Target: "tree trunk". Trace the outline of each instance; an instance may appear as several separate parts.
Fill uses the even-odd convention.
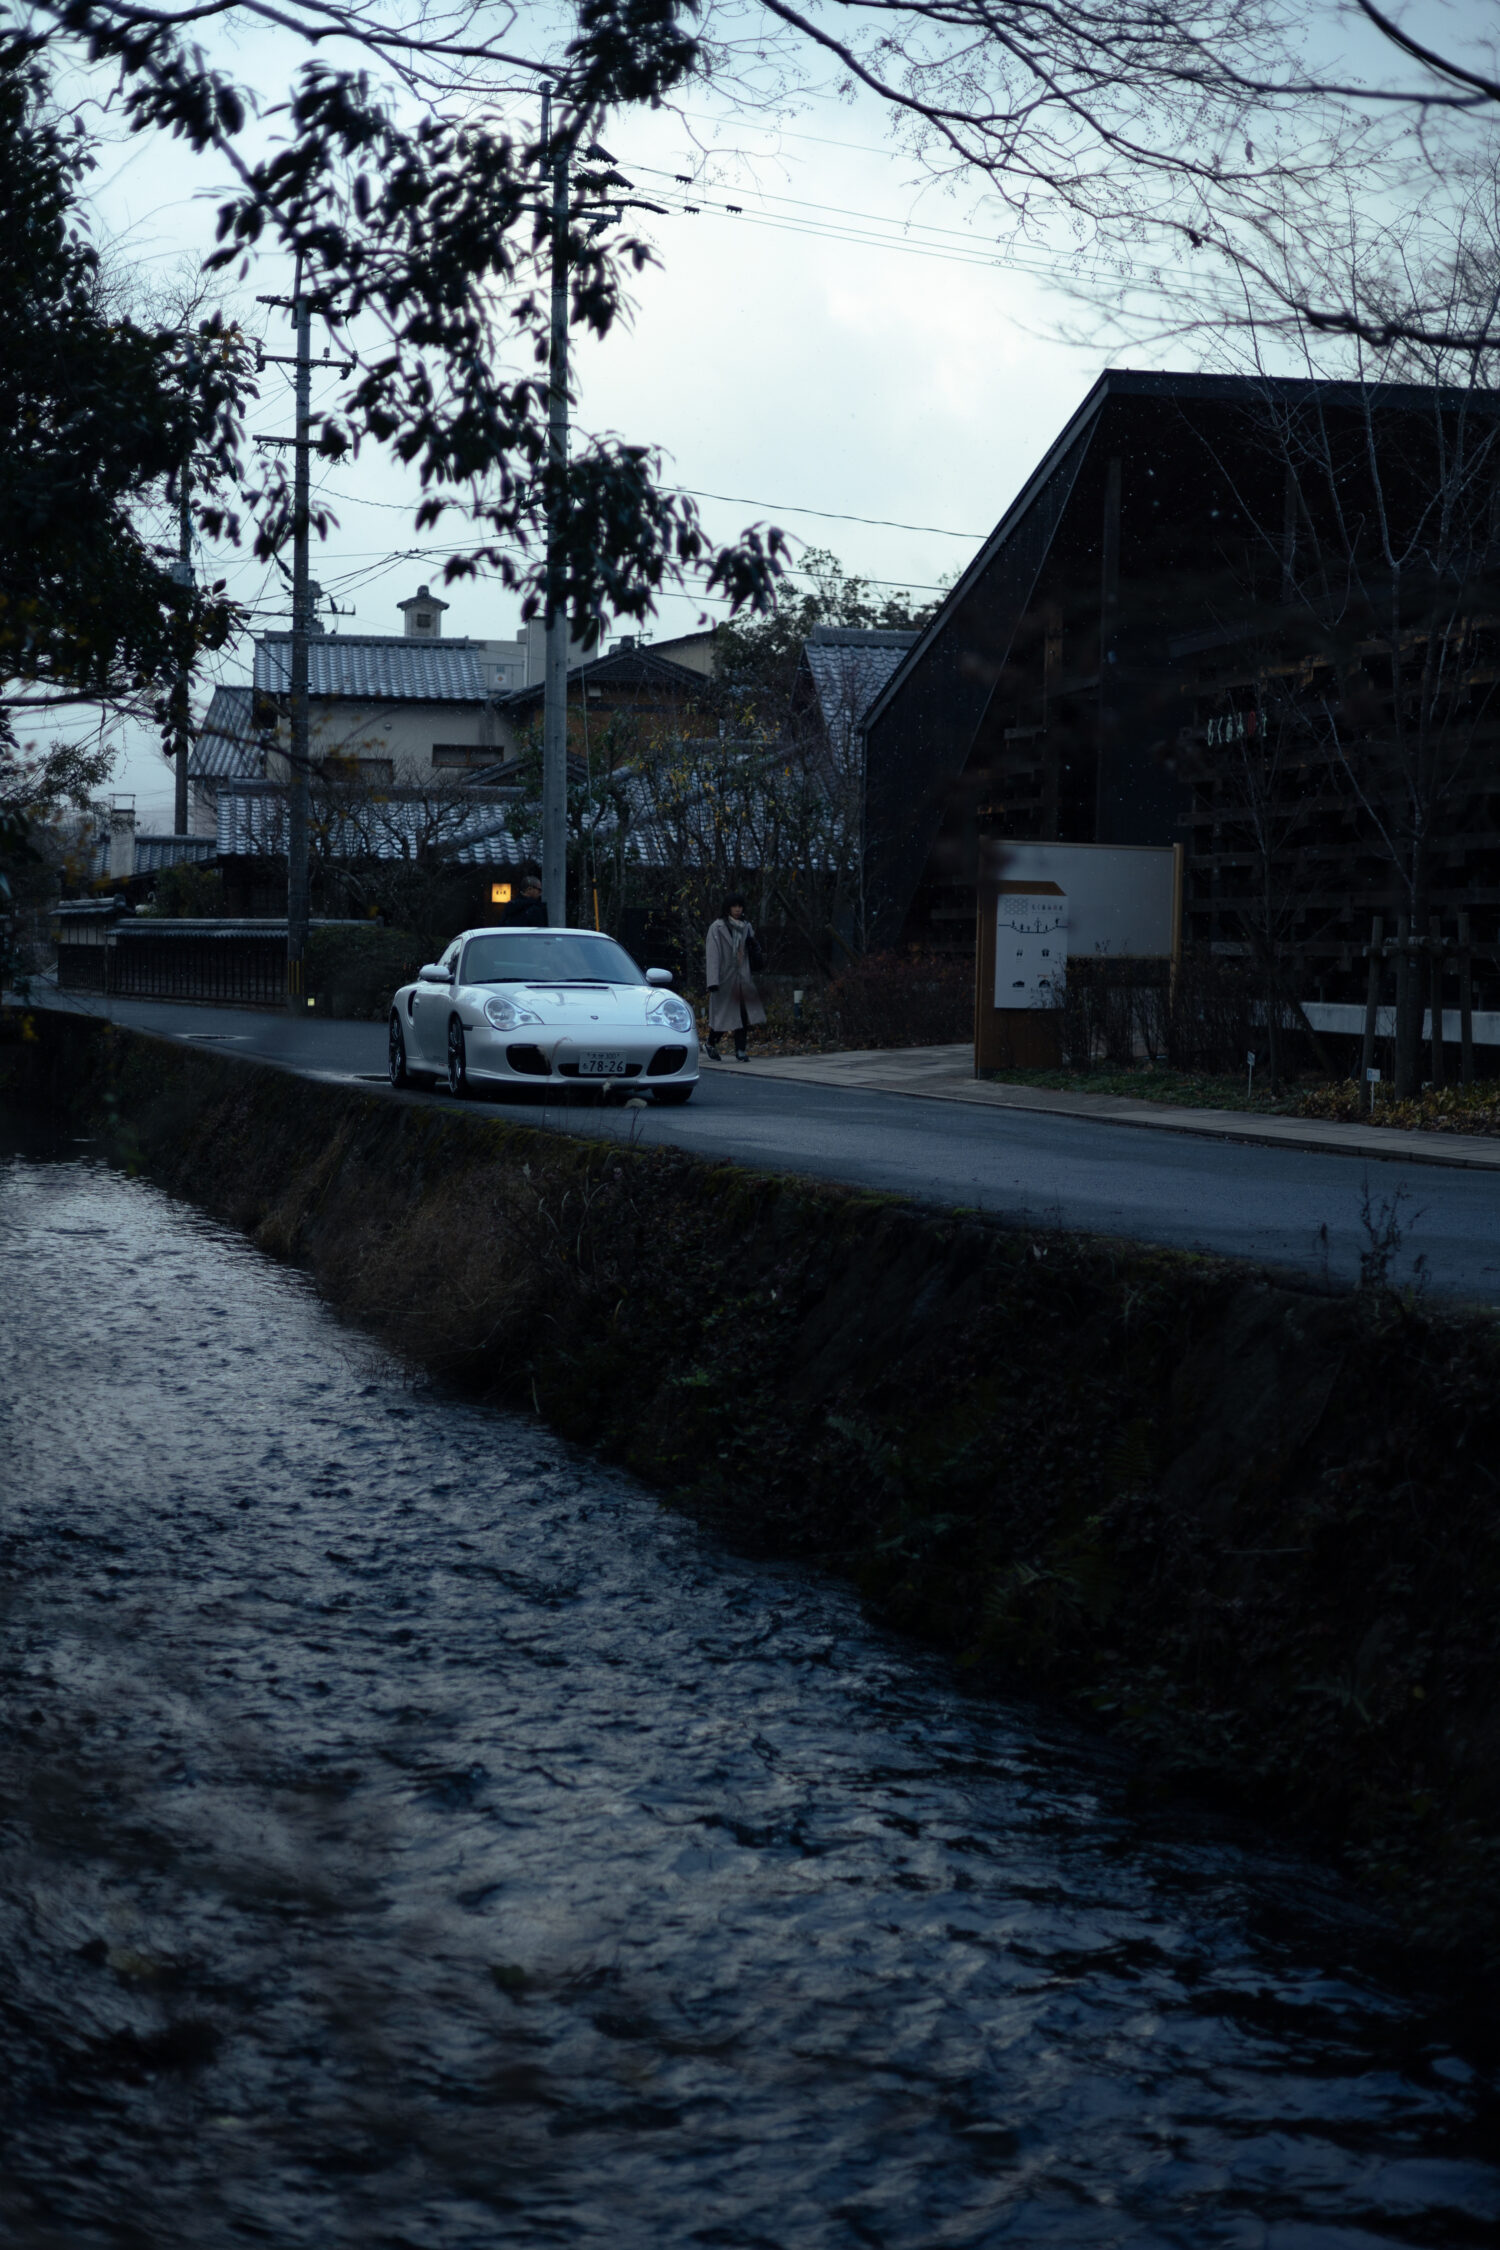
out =
[[[1398,925],[1396,1020],[1395,1090],[1397,1099],[1413,1098],[1420,1091],[1421,1071],[1421,1042],[1425,980],[1412,948],[1413,917],[1402,915]]]
[[[1422,1032],[1428,985],[1425,956],[1414,948],[1427,927],[1427,905],[1425,852],[1419,843],[1412,848],[1412,914],[1402,917],[1399,924],[1401,947],[1398,957],[1396,1045],[1396,1098],[1414,1098],[1419,1093],[1422,1080]]]

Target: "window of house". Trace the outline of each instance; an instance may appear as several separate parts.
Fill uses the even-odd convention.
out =
[[[388,785],[394,781],[394,763],[393,759],[360,757],[343,754],[331,754],[320,760],[320,770],[330,780],[344,782],[357,782],[373,786]]]
[[[470,770],[497,763],[501,754],[495,749],[484,745],[435,743],[432,747],[432,764],[435,769]]]
[[[424,612],[418,611],[415,620],[416,629],[420,631],[431,631],[433,623],[433,616],[431,612]]]

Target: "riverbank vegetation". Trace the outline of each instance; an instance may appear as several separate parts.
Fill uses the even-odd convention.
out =
[[[570,1136],[485,1114],[366,1094],[58,1016],[35,1016],[32,1038],[0,1048],[0,1086],[98,1133],[111,1153],[308,1269],[330,1301],[446,1381],[534,1408],[574,1442],[602,1449],[748,1550],[796,1556],[850,1574],[889,1623],[945,1646],[974,1681],[1042,1691],[1092,1715],[1137,1747],[1143,1791],[1205,1788],[1329,1841],[1423,1941],[1500,1964],[1500,1335],[1492,1315],[1440,1307],[1386,1285],[1394,1213],[1374,1214],[1365,1290],[1339,1296],[1234,1264],[949,1213],[705,1163],[676,1150]]]

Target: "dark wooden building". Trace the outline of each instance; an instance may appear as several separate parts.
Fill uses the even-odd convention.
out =
[[[1186,846],[1185,937],[1228,954],[1271,940],[1293,964],[1303,998],[1347,999],[1361,992],[1371,913],[1408,911],[1413,786],[1430,786],[1417,907],[1442,918],[1469,911],[1487,984],[1500,930],[1500,774],[1493,553],[1500,530],[1500,399],[1413,388],[1122,372],[1102,377],[873,705],[865,721],[867,875],[875,943],[973,946],[977,849],[983,837]]]

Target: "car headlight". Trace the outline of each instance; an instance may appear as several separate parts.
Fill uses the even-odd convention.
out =
[[[499,1031],[511,1031],[523,1025],[540,1023],[543,1019],[539,1014],[523,1007],[509,998],[497,995],[487,999],[484,1004],[484,1014],[489,1023]]]
[[[694,1024],[694,1017],[690,1008],[676,995],[665,993],[652,1002],[647,1011],[647,1021],[681,1033],[692,1031]]]

